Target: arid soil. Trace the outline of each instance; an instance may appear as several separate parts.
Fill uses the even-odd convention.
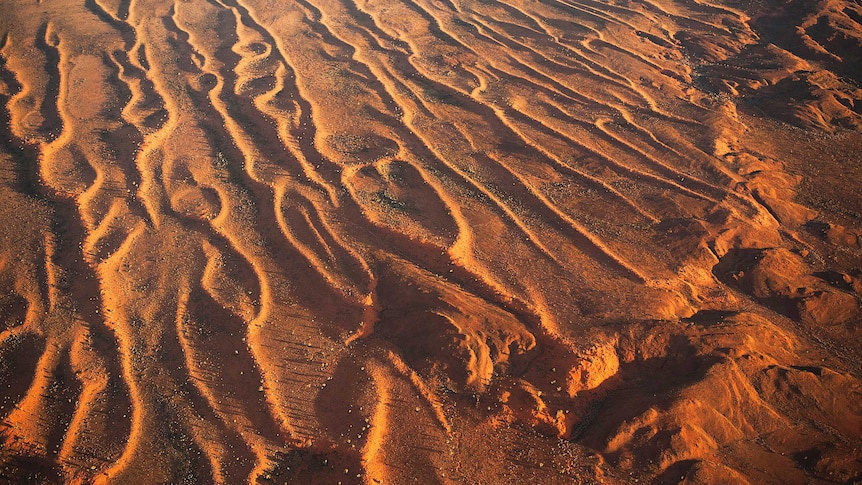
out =
[[[0,0],[0,481],[19,483],[553,484],[558,483],[832,484],[862,481],[862,3],[844,0]]]

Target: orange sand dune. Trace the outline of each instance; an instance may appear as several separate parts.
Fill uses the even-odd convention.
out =
[[[852,0],[295,0],[0,0],[0,481],[12,483],[851,483],[862,480],[862,109],[862,6]]]

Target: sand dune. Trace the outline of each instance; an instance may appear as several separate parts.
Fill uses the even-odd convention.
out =
[[[862,383],[860,377],[862,303],[862,110],[862,9],[855,1],[523,0],[182,0],[41,0],[34,2],[0,0],[0,473],[9,483],[849,483],[862,479]]]

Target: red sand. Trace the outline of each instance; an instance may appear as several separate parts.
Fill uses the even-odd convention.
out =
[[[860,384],[862,272],[862,6],[851,0],[391,0],[38,0],[0,0],[0,480],[12,483],[775,483],[848,483],[862,479],[862,388]]]

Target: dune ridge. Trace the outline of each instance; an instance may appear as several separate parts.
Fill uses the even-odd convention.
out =
[[[0,316],[0,477],[12,483],[557,483],[848,483],[862,479],[862,425],[859,324],[862,318],[862,193],[852,176],[862,164],[859,74],[862,10],[851,1],[396,0],[102,0],[0,1]]]

